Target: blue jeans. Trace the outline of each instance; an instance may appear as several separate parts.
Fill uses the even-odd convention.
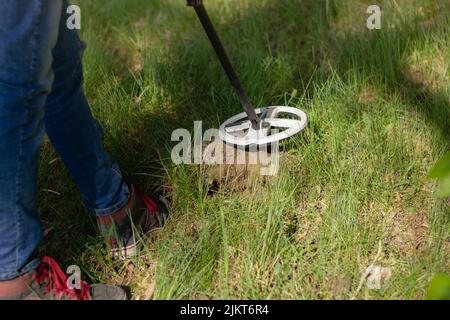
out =
[[[41,224],[37,212],[37,170],[40,145],[45,131],[80,190],[86,209],[94,215],[110,215],[122,207],[128,202],[129,190],[117,165],[103,149],[101,128],[92,115],[82,89],[82,72],[81,57],[84,47],[75,30],[71,30],[65,25],[69,16],[66,12],[68,4],[65,0],[0,0],[0,280],[9,280],[31,271],[40,263],[35,254],[42,237]]]

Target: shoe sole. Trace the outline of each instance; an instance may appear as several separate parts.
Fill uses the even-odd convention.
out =
[[[116,249],[110,249],[110,251],[111,255],[115,258],[126,259],[132,258],[137,256],[141,249],[142,245],[142,239],[140,239],[134,244],[129,246]],[[164,227],[159,227],[153,229],[142,236],[142,238],[147,238],[152,236],[153,234],[163,230]]]

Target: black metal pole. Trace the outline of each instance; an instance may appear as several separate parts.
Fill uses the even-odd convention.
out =
[[[252,123],[254,128],[259,128],[260,120],[255,111],[235,71],[215,29],[201,0],[187,0],[188,6],[193,6],[202,24],[213,47],[238,97],[242,106],[247,114],[249,119]]]

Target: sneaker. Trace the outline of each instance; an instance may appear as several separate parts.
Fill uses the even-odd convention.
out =
[[[55,260],[49,257],[44,257],[36,270],[31,274],[29,283],[24,286],[28,289],[20,293],[5,297],[0,297],[0,300],[127,300],[126,292],[119,286],[100,284],[89,285],[84,281],[80,281],[80,289],[74,289],[69,287],[67,277]]]
[[[111,253],[114,257],[127,258],[137,256],[143,238],[158,230],[162,229],[169,217],[169,204],[167,200],[161,196],[146,194],[131,184],[130,188],[131,194],[128,202],[125,207],[113,214],[108,216],[97,216],[97,222],[101,233],[107,241]]]

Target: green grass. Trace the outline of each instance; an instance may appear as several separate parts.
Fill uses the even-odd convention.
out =
[[[204,298],[209,299],[349,299],[355,295],[359,299],[423,299],[432,275],[449,270],[450,247],[449,206],[435,195],[436,184],[425,176],[433,164],[450,146],[450,8],[447,1],[415,0],[380,1],[383,10],[382,29],[370,31],[365,28],[367,1],[267,0],[205,1],[252,101],[259,106],[285,104],[301,108],[308,113],[309,125],[303,133],[282,144],[281,168],[276,179],[242,188],[219,185],[214,191],[201,166],[175,165],[170,160],[171,132],[178,127],[193,130],[194,120],[202,120],[204,129],[215,127],[241,109],[192,10],[179,0],[78,0],[82,10],[82,37],[88,44],[84,62],[86,91],[94,114],[104,127],[106,148],[118,160],[127,179],[144,187],[156,189],[173,199],[172,221],[156,241],[148,242],[141,257],[128,262],[111,260],[106,254],[92,220],[85,214],[77,190],[48,142],[43,147],[40,177],[41,198],[40,209],[45,228],[51,228],[44,240],[43,253],[53,255],[65,264],[79,264],[89,280],[111,282],[130,286],[134,299],[144,299],[149,285],[155,283],[154,299]],[[375,264],[392,269],[392,276],[378,291],[364,287],[356,292],[362,274],[375,258],[381,241],[382,251]]]

